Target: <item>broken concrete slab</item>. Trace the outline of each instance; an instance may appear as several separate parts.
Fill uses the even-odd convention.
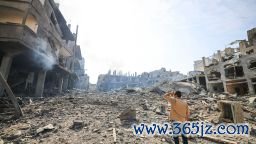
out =
[[[43,127],[38,128],[36,131],[37,134],[42,133],[42,132],[52,130],[56,128],[51,124],[49,124]]]
[[[150,92],[155,93],[159,95],[164,95],[166,92],[162,90],[158,87],[155,87],[151,89]]]
[[[218,106],[221,111],[221,113],[219,119],[220,121],[231,122],[229,121],[236,123],[243,123],[244,121],[244,117],[242,107],[240,103],[239,102],[231,101],[219,101],[218,104]]]

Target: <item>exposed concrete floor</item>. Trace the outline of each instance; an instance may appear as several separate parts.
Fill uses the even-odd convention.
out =
[[[0,124],[0,136],[5,142],[24,143],[43,143],[47,144],[52,143],[70,143],[78,144],[82,143],[91,144],[103,144],[114,143],[113,133],[113,129],[115,126],[117,133],[117,143],[155,143],[159,144],[166,143],[172,139],[166,136],[144,137],[138,137],[133,134],[131,127],[127,125],[123,125],[118,117],[121,112],[126,108],[131,106],[137,109],[137,118],[138,122],[150,123],[152,122],[161,123],[167,121],[167,115],[159,115],[154,112],[155,108],[163,104],[167,106],[167,102],[159,95],[152,93],[137,92],[131,93],[119,92],[101,93],[91,92],[89,93],[72,93],[57,97],[50,98],[46,98],[39,100],[34,100],[32,104],[26,105],[22,108],[24,112],[24,117],[20,118],[19,120],[6,122]],[[204,99],[196,99],[188,101],[194,119],[211,121],[215,121],[217,118],[219,113],[214,108],[211,110],[206,110],[210,107],[215,107],[211,102]],[[249,137],[225,137],[225,139],[246,143],[256,141],[256,136],[251,136]],[[85,125],[82,129],[78,130],[71,129],[74,120],[81,120],[85,122]],[[55,129],[37,134],[36,130],[47,125],[52,124]],[[188,141],[191,143],[208,143],[211,142],[200,138],[193,138]],[[141,105],[146,98],[150,106],[150,110],[143,110]]]

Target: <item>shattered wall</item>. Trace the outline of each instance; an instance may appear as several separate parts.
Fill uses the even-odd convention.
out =
[[[40,97],[48,93],[59,93],[68,88],[72,89],[75,84],[70,84],[74,80],[85,81],[79,83],[88,83],[89,79],[87,75],[84,72],[84,64],[78,69],[74,70],[75,61],[78,60],[73,58],[77,56],[77,51],[73,51],[76,47],[75,39],[77,35],[72,34],[68,26],[64,17],[53,0],[32,0],[34,1],[26,0],[21,1],[17,0],[13,0],[11,1],[0,1],[0,13],[5,13],[4,15],[0,15],[0,59],[1,63],[0,70],[15,93],[21,95],[38,96]],[[87,86],[79,86],[83,88]],[[82,57],[80,52],[80,58]]]
[[[204,70],[206,81],[206,85],[208,90],[214,92],[227,92],[231,94],[243,95],[248,93],[255,94],[256,90],[255,77],[256,79],[256,55],[255,51],[256,45],[255,46],[256,34],[255,27],[247,32],[248,36],[248,41],[244,40],[236,40],[236,42],[239,42],[239,48],[230,48],[232,47],[227,48],[223,51],[219,51],[211,57],[203,58]],[[210,63],[208,62],[210,58]]]

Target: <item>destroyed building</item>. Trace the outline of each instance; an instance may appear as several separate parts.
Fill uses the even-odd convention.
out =
[[[104,91],[114,90],[124,88],[132,88],[139,87],[143,88],[147,87],[152,86],[157,83],[160,83],[164,81],[177,81],[185,78],[186,76],[178,72],[166,71],[166,69],[164,68],[159,69],[161,70],[157,70],[150,72],[145,72],[140,75],[137,75],[137,73],[131,74],[126,74],[118,73],[118,75],[116,71],[113,71],[113,74],[110,70],[108,73],[108,74],[99,75],[97,85],[97,90]]]
[[[210,57],[203,57],[202,60],[195,61],[194,66],[194,70],[200,72],[200,74],[192,75],[188,81],[192,81],[193,78],[200,77],[204,75],[206,83],[206,87],[208,91],[213,92],[224,92],[232,94],[242,95],[247,94],[255,94],[256,90],[256,32],[256,28],[247,31],[248,40],[237,40],[230,44],[239,44],[238,47],[233,48],[229,47],[224,49],[223,51],[219,51]],[[198,81],[195,82],[199,83]]]
[[[1,62],[0,71],[6,80],[16,96],[25,96],[40,97],[60,93],[68,89],[77,88],[88,88],[89,78],[84,72],[84,60],[81,55],[80,46],[77,45],[77,33],[73,34],[70,29],[70,25],[67,25],[66,21],[59,9],[57,4],[52,0],[11,0],[13,1],[0,0],[0,26],[0,52]]]

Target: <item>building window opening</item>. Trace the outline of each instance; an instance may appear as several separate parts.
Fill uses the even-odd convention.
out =
[[[218,80],[221,78],[221,73],[216,71],[211,71],[208,75],[208,79],[209,81]]]
[[[248,68],[251,69],[256,69],[256,61],[251,61]]]
[[[234,79],[238,77],[243,77],[244,75],[244,74],[242,66],[231,66],[233,67],[229,67],[225,69],[225,74],[226,78],[233,79]]]

